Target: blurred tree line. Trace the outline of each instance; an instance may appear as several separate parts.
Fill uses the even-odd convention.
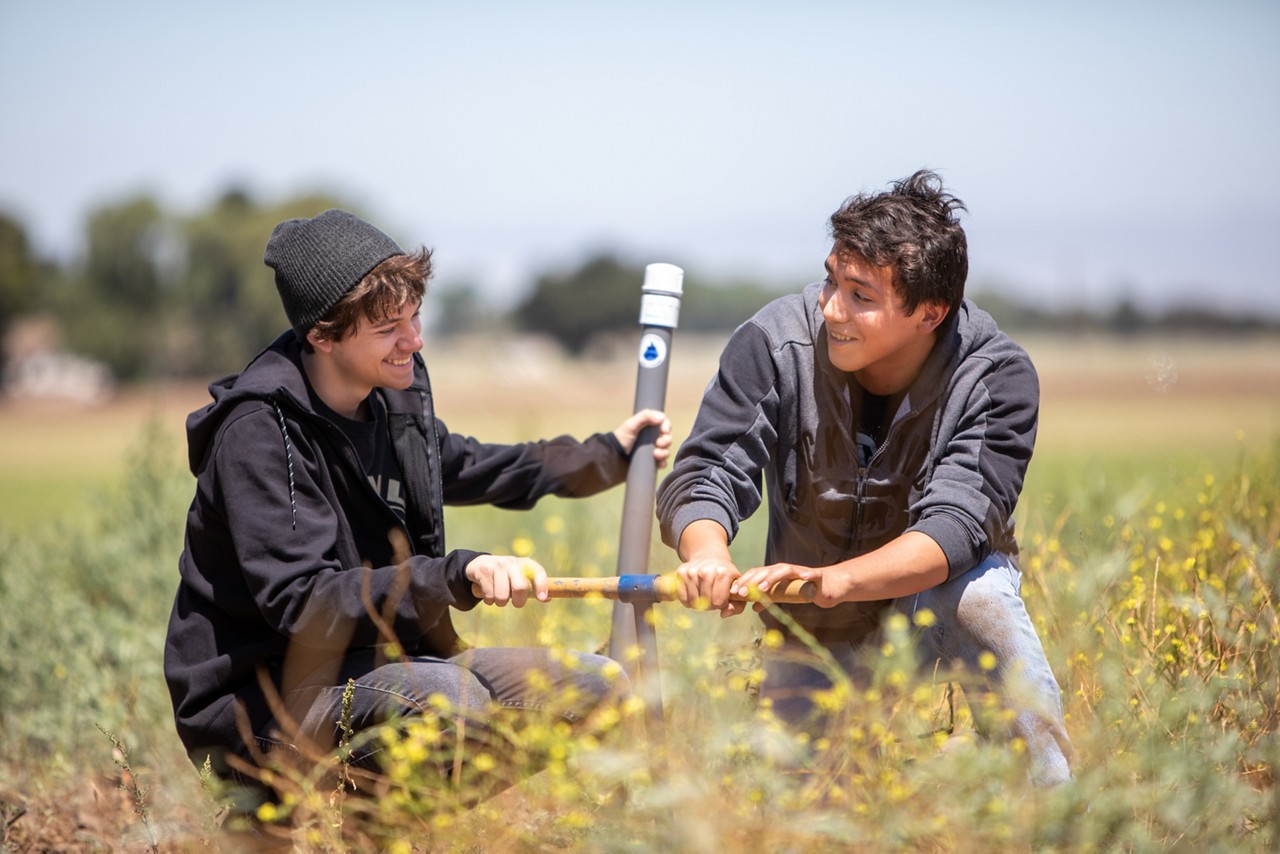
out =
[[[550,335],[572,354],[581,355],[597,336],[633,331],[637,328],[640,305],[640,290],[644,277],[644,264],[629,264],[609,252],[591,256],[573,269],[545,273],[537,277],[530,292],[516,308],[514,319],[521,329]],[[785,292],[785,288],[747,281],[708,281],[686,270],[678,325],[682,332],[728,332],[749,318],[764,304]]]
[[[0,211],[0,339],[21,318],[47,318],[62,350],[100,361],[121,381],[190,377],[209,378],[237,370],[288,326],[268,269],[261,260],[265,242],[275,224],[287,218],[311,216],[333,206],[360,212],[359,207],[323,194],[304,195],[278,203],[261,203],[244,190],[232,188],[206,209],[184,217],[165,209],[152,197],[141,195],[104,205],[87,215],[83,256],[61,265],[36,257],[20,221]],[[526,296],[505,315],[496,315],[466,283],[432,283],[432,335],[446,336],[499,327],[552,336],[571,354],[582,355],[597,338],[635,330],[644,266],[602,252],[570,267],[537,274]],[[996,291],[976,290],[976,298],[1005,328],[1027,330],[1110,331],[1125,334],[1150,330],[1237,331],[1278,327],[1275,320],[1233,317],[1199,309],[1182,309],[1151,318],[1126,301],[1105,312],[1048,312],[1026,306]],[[684,332],[728,332],[772,299],[800,282],[709,281],[687,272],[679,324]]]
[[[83,257],[61,266],[34,258],[22,227],[13,218],[0,215],[0,334],[11,328],[17,317],[35,315],[52,318],[62,349],[103,362],[117,379],[132,380],[224,374],[239,368],[287,325],[269,271],[261,261],[265,240],[276,223],[289,217],[308,216],[340,202],[322,195],[304,196],[279,204],[259,205],[245,192],[233,189],[223,194],[209,209],[188,217],[174,215],[149,196],[137,196],[100,207],[87,215]]]
[[[327,195],[308,195],[273,204],[261,204],[243,189],[228,190],[207,209],[185,217],[166,210],[152,197],[141,195],[98,207],[87,216],[83,256],[62,266],[36,258],[21,222],[0,212],[0,337],[21,317],[51,318],[63,350],[102,362],[120,381],[217,376],[237,370],[288,326],[269,270],[261,259],[271,229],[283,219],[310,216],[334,206],[360,213],[359,207]],[[432,334],[446,336],[499,326],[552,336],[571,354],[580,355],[597,336],[636,328],[644,268],[604,252],[570,269],[537,276],[528,295],[506,316],[495,317],[465,283],[431,283]],[[687,277],[680,328],[696,331],[729,330],[779,292],[754,283],[710,283]]]

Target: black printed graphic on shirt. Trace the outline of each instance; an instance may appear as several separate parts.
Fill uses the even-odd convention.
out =
[[[381,498],[385,501],[403,522],[405,518],[405,501],[402,488],[402,474],[392,449],[388,431],[385,407],[377,393],[373,393],[366,400],[366,406],[371,419],[364,421],[350,419],[338,414],[324,404],[318,397],[313,395],[313,405],[341,429],[350,441],[371,485]]]
[[[814,534],[805,545],[812,553],[791,558],[798,561],[823,566],[879,547],[907,529],[910,486],[926,461],[927,443],[911,435],[901,436],[894,447],[886,447],[873,468],[870,463],[887,436],[892,414],[888,409],[901,401],[897,399],[885,400],[881,413],[862,418],[865,408],[857,397],[856,412],[842,408],[829,398],[827,411],[820,413],[816,426],[801,425],[797,460],[781,463],[783,472],[794,467],[794,493],[786,503],[793,520]]]
[[[403,521],[405,517],[405,502],[402,492],[402,486],[397,469],[395,476],[373,473],[369,474],[369,480],[372,486]],[[394,466],[394,458],[392,462]]]

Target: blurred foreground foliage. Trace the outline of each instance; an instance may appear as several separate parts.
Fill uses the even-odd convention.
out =
[[[895,623],[869,689],[840,683],[821,700],[836,716],[827,736],[809,744],[786,733],[753,700],[761,644],[774,643],[751,617],[725,621],[670,605],[655,607],[667,721],[667,743],[651,742],[635,700],[610,710],[577,736],[553,721],[497,721],[492,738],[459,765],[449,709],[376,733],[388,757],[381,774],[362,774],[343,763],[343,750],[271,766],[276,796],[243,817],[228,817],[176,742],[160,666],[189,481],[150,435],[138,444],[127,479],[82,517],[17,537],[0,529],[0,771],[5,850],[46,850],[71,837],[95,848],[223,849],[236,845],[235,827],[251,820],[259,842],[272,839],[312,851],[763,850],[1274,850],[1280,842],[1280,792],[1275,779],[1280,729],[1280,445],[1243,452],[1235,464],[1181,464],[1121,477],[1056,475],[1025,497],[1020,513],[1026,598],[1061,683],[1075,752],[1076,780],[1048,791],[1031,788],[1019,747],[976,738],[963,699],[910,666],[913,627]],[[531,555],[567,574],[609,574],[613,568],[617,505],[604,501],[546,502],[528,513],[465,509],[449,519],[454,543]],[[473,644],[543,644],[554,648],[597,649],[607,639],[610,605],[585,601],[461,613],[458,626]],[[108,781],[132,786],[149,800],[146,828],[127,805],[102,796]],[[762,529],[750,523],[733,548],[745,566],[761,551]],[[511,779],[521,781],[492,799],[486,797]]]

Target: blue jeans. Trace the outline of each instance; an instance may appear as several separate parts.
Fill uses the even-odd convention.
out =
[[[969,571],[921,593],[893,601],[886,613],[902,613],[915,625],[915,615],[927,608],[936,621],[918,633],[917,641],[924,669],[931,671],[935,663],[963,667],[962,683],[970,694],[994,690],[1013,717],[1004,735],[1020,738],[1027,745],[1033,783],[1047,786],[1069,780],[1071,750],[1063,719],[1061,692],[1020,595],[1021,573],[1007,555],[994,554]],[[813,662],[812,652],[798,639],[789,637],[779,651],[767,653],[761,696],[771,698],[775,715],[792,726],[822,726],[810,697],[812,690],[830,688],[831,682]],[[865,650],[880,648],[879,632],[859,632],[851,639],[839,639],[826,630],[821,642],[857,686],[866,684],[871,673],[864,661]],[[993,735],[999,727],[984,715],[981,703],[970,703],[976,724],[982,734]],[[986,651],[994,655],[994,669],[984,669],[981,659]]]
[[[626,697],[630,687],[623,669],[604,656],[570,652],[557,657],[542,648],[474,648],[448,659],[420,657],[380,664],[374,649],[349,655],[336,671],[322,667],[323,675],[292,690],[286,698],[286,707],[297,710],[300,733],[323,748],[330,748],[341,741],[342,700],[349,679],[355,680],[349,722],[357,733],[391,720],[438,714],[430,701],[433,696],[447,700],[451,720],[464,720],[469,736],[483,738],[494,708],[515,709],[554,716],[575,725],[608,700]],[[353,751],[353,760],[362,765],[376,766],[376,741]],[[536,688],[528,678],[535,670],[541,674]]]

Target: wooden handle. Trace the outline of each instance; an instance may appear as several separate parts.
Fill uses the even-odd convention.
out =
[[[584,598],[597,597],[605,599],[638,602],[673,601],[677,599],[678,582],[673,575],[623,575],[603,578],[569,577],[552,577],[548,579],[549,598]],[[808,581],[793,580],[778,590],[753,596],[731,595],[733,601],[766,601],[778,604],[803,604],[812,602],[817,592],[816,584]],[[484,594],[478,584],[472,584],[473,594],[481,598]]]

